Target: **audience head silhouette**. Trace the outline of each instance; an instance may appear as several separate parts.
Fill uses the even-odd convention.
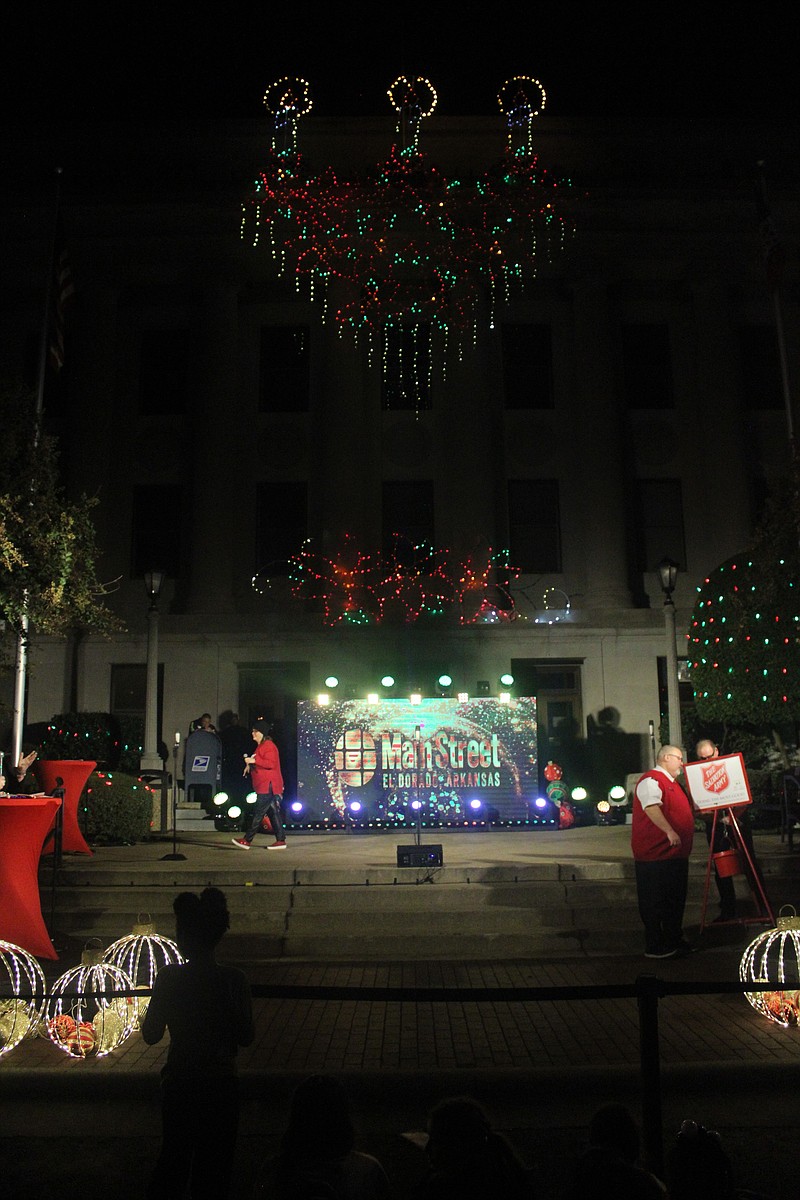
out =
[[[181,952],[190,960],[194,955],[212,952],[230,925],[230,918],[225,896],[218,888],[208,887],[199,895],[189,892],[180,893],[172,903],[176,918],[176,939]]]

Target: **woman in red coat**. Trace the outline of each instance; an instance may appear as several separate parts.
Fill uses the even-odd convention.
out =
[[[270,735],[270,728],[268,722],[259,720],[253,723],[252,736],[256,744],[255,755],[245,755],[245,774],[249,773],[257,797],[250,829],[240,838],[232,839],[234,845],[249,850],[256,833],[261,829],[264,816],[268,815],[276,840],[266,848],[270,850],[287,849],[280,814],[280,804],[284,787],[278,750]]]

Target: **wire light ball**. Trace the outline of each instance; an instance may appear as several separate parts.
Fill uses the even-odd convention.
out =
[[[14,1049],[25,1037],[36,1032],[44,1010],[46,986],[43,972],[36,959],[28,952],[15,944],[0,940],[0,1057]]]
[[[800,1022],[800,917],[778,917],[778,928],[765,931],[746,948],[740,964],[739,977],[743,983],[776,983],[775,991],[745,992],[746,998],[753,1008],[769,1020],[786,1028],[797,1027]]]
[[[134,989],[131,979],[122,969],[110,963],[101,962],[101,949],[83,951],[81,966],[67,970],[54,984],[45,1011],[46,1029],[53,1043],[61,1050],[75,1058],[103,1057],[121,1046],[134,1030],[136,1023],[136,1007],[130,1004],[128,995],[105,997],[103,992],[128,993]]]
[[[182,964],[184,960],[175,941],[156,934],[154,925],[148,921],[143,921],[140,914],[139,922],[134,925],[132,933],[117,940],[103,953],[103,962],[112,964],[124,971],[136,989],[152,989],[157,974],[162,967],[169,964]],[[141,1022],[149,1004],[149,997],[131,999],[137,1027]]]

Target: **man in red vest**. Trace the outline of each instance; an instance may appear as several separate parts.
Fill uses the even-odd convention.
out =
[[[676,780],[684,765],[681,749],[667,744],[659,752],[655,768],[645,773],[636,786],[633,803],[631,844],[634,859],[639,911],[645,930],[645,957],[657,959],[678,957],[690,953],[692,949],[683,937],[682,926],[688,883],[688,861],[692,847],[694,828],[693,805]]]

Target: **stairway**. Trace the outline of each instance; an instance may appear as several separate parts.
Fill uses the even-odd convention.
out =
[[[225,890],[231,913],[231,930],[225,940],[226,958],[251,963],[279,958],[342,961],[377,960],[557,958],[639,954],[643,943],[631,863],[607,862],[504,864],[476,868],[454,867],[404,869],[382,866],[368,870],[282,868],[261,879],[248,880],[241,870],[215,871],[213,879],[187,864],[157,863],[128,877],[118,869],[84,871],[73,859],[62,867],[54,906],[56,941],[78,947],[91,937],[107,944],[130,931],[141,915],[148,914],[161,934],[173,935],[172,900],[178,890],[198,890],[211,883]],[[693,866],[685,923],[688,930],[699,924],[704,872]],[[771,899],[776,908],[792,893],[792,877],[779,875],[769,881]],[[42,910],[48,916],[51,894],[43,875]],[[739,880],[743,912],[750,911],[745,884]],[[710,895],[708,919],[716,912],[714,894]]]

